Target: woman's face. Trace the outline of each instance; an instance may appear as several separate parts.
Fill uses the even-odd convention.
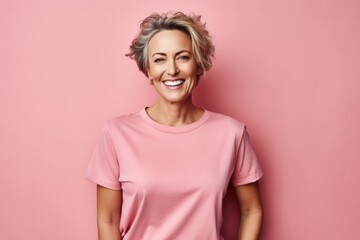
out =
[[[149,64],[148,75],[151,80],[153,80],[153,84],[159,95],[161,100],[171,103],[177,103],[184,102],[189,99],[190,96],[197,83],[197,66],[192,51],[192,45],[190,37],[186,34],[178,30],[163,30],[152,37],[148,45],[148,54]]]

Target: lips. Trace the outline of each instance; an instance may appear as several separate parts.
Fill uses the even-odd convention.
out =
[[[177,79],[175,80],[167,80],[163,81],[164,84],[169,87],[177,87],[181,85],[186,81],[182,79]]]

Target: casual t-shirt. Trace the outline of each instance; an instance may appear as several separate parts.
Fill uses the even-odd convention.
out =
[[[242,185],[257,181],[263,175],[255,154],[250,144],[248,135],[244,124],[230,117],[205,110],[203,115],[198,121],[182,126],[167,126],[157,123],[148,116],[144,108],[140,111],[129,115],[117,117],[106,121],[99,141],[90,161],[85,177],[95,183],[114,190],[122,190],[122,204],[120,229],[123,240],[219,240],[223,239],[220,232],[222,221],[222,202],[229,184],[236,185]]]

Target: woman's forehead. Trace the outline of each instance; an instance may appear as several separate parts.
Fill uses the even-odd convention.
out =
[[[166,53],[183,51],[187,51],[191,52],[192,46],[191,40],[189,36],[185,33],[181,31],[177,30],[163,30],[153,36],[148,45],[149,53],[151,54],[162,53]]]

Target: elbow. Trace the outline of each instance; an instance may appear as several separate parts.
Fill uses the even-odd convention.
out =
[[[119,226],[120,222],[120,216],[117,215],[107,216],[98,215],[97,219],[97,223],[99,227],[102,226]]]
[[[261,219],[261,222],[264,216],[264,209],[262,204],[260,203],[258,204],[244,208],[241,209],[241,217],[253,216],[257,216],[257,218]]]

